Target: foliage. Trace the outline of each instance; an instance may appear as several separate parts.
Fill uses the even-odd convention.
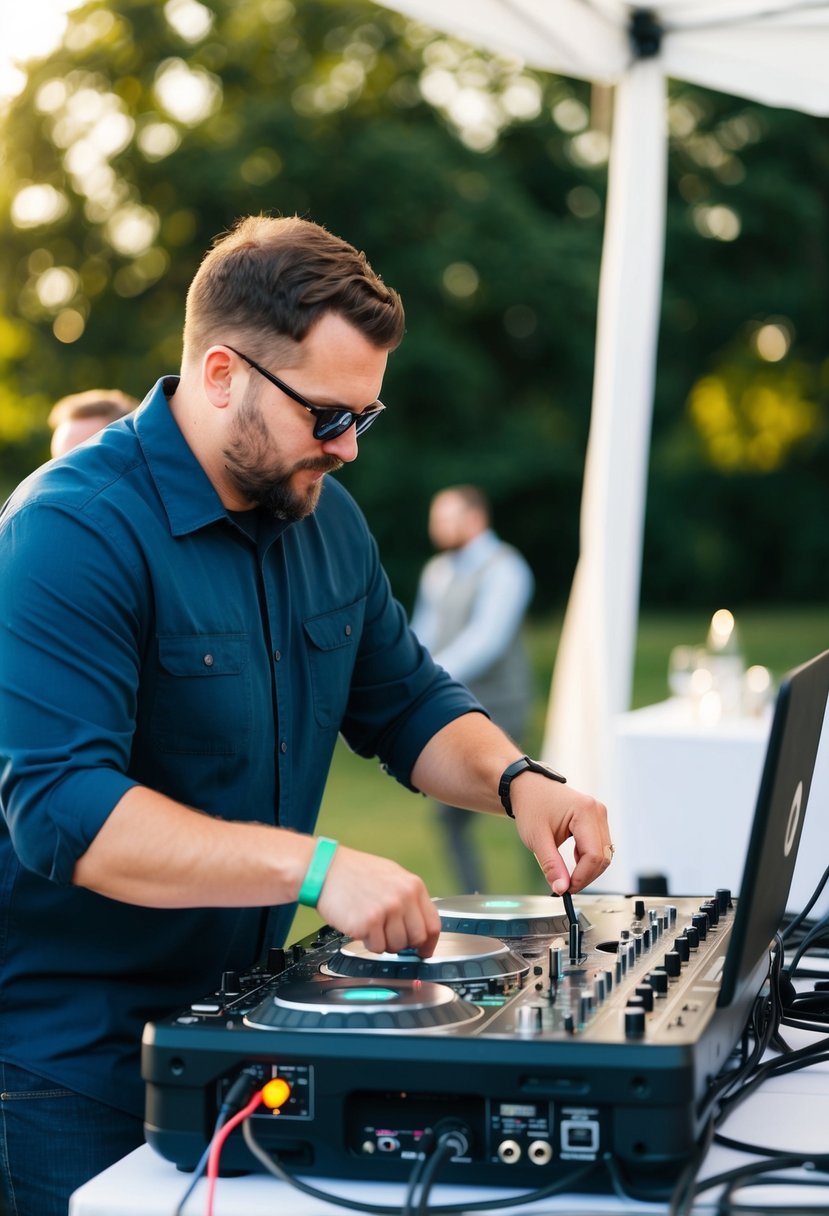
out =
[[[63,47],[30,68],[27,86],[3,113],[0,223],[6,251],[0,281],[0,478],[7,487],[47,455],[46,412],[57,395],[107,383],[141,396],[158,376],[176,369],[186,287],[204,250],[238,215],[260,211],[307,214],[366,250],[373,264],[405,297],[408,319],[407,339],[390,361],[383,397],[393,407],[362,445],[359,462],[341,474],[366,510],[401,598],[409,602],[426,549],[425,518],[430,493],[452,481],[478,481],[490,492],[500,531],[526,551],[538,578],[538,607],[563,602],[575,562],[582,467],[588,427],[607,144],[589,86],[532,72],[430,33],[364,0],[167,0],[92,0],[73,12]],[[827,186],[825,122],[678,86],[671,99],[672,136],[665,289],[644,574],[646,599],[702,601],[712,596],[823,596],[828,542],[813,523],[826,505]],[[716,383],[727,394],[737,370],[774,393],[788,437],[774,466],[717,465],[700,419],[685,404]],[[786,389],[795,379],[808,410],[796,434]],[[800,537],[794,551],[783,545],[783,533],[795,523]],[[768,489],[786,497],[785,509],[774,517]],[[780,583],[766,578],[770,558],[782,562]]]

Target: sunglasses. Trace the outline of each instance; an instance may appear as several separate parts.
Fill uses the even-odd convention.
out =
[[[280,390],[310,413],[315,419],[313,433],[315,439],[323,441],[333,439],[343,434],[353,425],[358,436],[363,434],[377,419],[386,407],[379,401],[360,412],[343,406],[325,408],[313,405],[288,385],[254,360],[231,346],[224,345]]]

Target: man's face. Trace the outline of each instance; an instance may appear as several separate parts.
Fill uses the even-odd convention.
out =
[[[252,369],[231,421],[229,436],[224,452],[226,474],[244,501],[263,507],[279,519],[298,520],[315,510],[325,475],[357,457],[357,437],[353,426],[341,435],[321,442],[313,437],[314,418],[301,406]],[[388,353],[372,345],[352,325],[335,314],[327,314],[314,326],[298,349],[300,353],[293,367],[271,367],[264,358],[260,361],[311,403],[323,407],[346,406],[359,412],[378,398]]]
[[[430,539],[437,550],[456,550],[463,547],[481,531],[485,525],[478,510],[469,505],[459,494],[449,491],[436,495],[431,505],[428,524]]]

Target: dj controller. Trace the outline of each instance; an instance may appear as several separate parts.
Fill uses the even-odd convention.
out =
[[[427,1139],[451,1128],[457,1152],[441,1172],[443,1181],[537,1188],[565,1178],[579,1165],[611,1157],[621,1174],[654,1194],[667,1194],[696,1146],[711,1097],[711,1083],[734,1049],[747,1020],[747,1003],[718,1008],[719,983],[735,913],[730,892],[721,888],[709,899],[682,897],[667,905],[649,897],[601,895],[576,899],[577,918],[569,921],[556,897],[464,896],[436,901],[443,927],[435,955],[377,954],[328,927],[285,950],[271,950],[266,963],[247,974],[224,973],[214,991],[145,1030],[142,1063],[147,1095],[146,1134],[152,1146],[183,1169],[193,1169],[209,1141],[222,1100],[243,1069],[249,1068],[261,1084],[276,1075],[288,1083],[290,1098],[277,1114],[263,1109],[252,1116],[256,1139],[291,1173],[405,1182]],[[223,1147],[224,1169],[261,1170],[237,1131]],[[605,1189],[608,1175],[598,1166],[586,1189]]]

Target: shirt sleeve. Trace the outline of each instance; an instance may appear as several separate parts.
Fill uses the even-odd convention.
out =
[[[101,531],[82,513],[39,503],[26,505],[4,520],[0,532],[0,804],[16,850],[24,866],[60,884],[70,884],[76,860],[84,853],[114,806],[135,782],[126,775],[134,729],[139,665],[139,634],[136,592],[139,582],[115,539]]]
[[[434,660],[461,682],[471,682],[478,678],[498,659],[503,655],[516,636],[533,594],[534,580],[529,566],[516,551],[504,548],[487,568],[467,624],[449,645],[433,652]]]

